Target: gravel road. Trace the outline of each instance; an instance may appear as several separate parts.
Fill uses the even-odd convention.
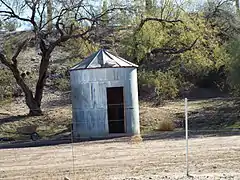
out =
[[[0,149],[0,179],[62,179],[66,176],[72,179],[84,179],[94,180],[98,179],[105,180],[140,180],[151,179],[155,180],[164,179],[225,179],[240,180],[240,136],[228,136],[224,137],[205,137],[193,138],[189,140],[189,173],[192,177],[187,178],[184,174],[186,173],[185,166],[185,140],[149,140],[138,143],[133,143],[126,141],[103,140],[99,141],[77,143],[73,145],[74,162],[72,156],[72,148],[71,144],[41,147],[8,149]]]

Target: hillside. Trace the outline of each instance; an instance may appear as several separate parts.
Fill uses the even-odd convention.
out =
[[[129,0],[73,1],[45,0],[20,1],[0,0],[0,127],[0,179],[97,179],[129,180],[164,179],[183,179],[209,180],[222,179],[231,180],[240,177],[240,67],[240,0],[211,0],[207,1],[185,0]],[[71,89],[69,68],[85,59],[85,61],[71,69]],[[138,120],[138,102],[140,115]],[[184,99],[188,100],[187,108]]]
[[[183,96],[196,100],[189,101],[189,125],[191,130],[212,130],[231,131],[231,129],[237,129],[240,127],[239,100],[235,98],[229,98],[229,95],[218,88],[214,88],[208,87],[202,88],[195,85],[191,86],[191,88],[185,89],[185,85],[177,85],[178,83],[171,74],[156,71],[156,75],[151,71],[141,71],[146,66],[151,69],[153,63],[158,64],[159,55],[145,63],[140,65],[139,78],[139,89],[141,130],[142,134],[155,133],[161,129],[164,131],[169,130],[181,131],[184,126],[184,105],[182,101],[175,98],[182,99]],[[91,53],[91,50],[85,51],[83,50],[79,51],[75,49],[69,52],[69,47],[65,46],[61,46],[56,48],[51,57],[42,103],[42,108],[44,112],[44,116],[36,117],[31,117],[27,116],[28,110],[24,100],[23,93],[16,84],[11,76],[11,87],[13,91],[13,96],[3,99],[0,105],[0,138],[12,140],[28,140],[28,136],[17,133],[17,128],[28,125],[39,125],[37,131],[43,139],[59,138],[64,137],[69,138],[69,133],[71,130],[71,120],[72,116],[71,107],[70,90],[68,68],[76,62],[81,61],[83,54]],[[19,68],[26,76],[26,81],[30,88],[34,91],[37,78],[40,57],[36,50],[35,41],[32,41],[19,56]],[[19,32],[10,34],[0,35],[1,42],[10,40],[10,37],[18,38],[30,32]],[[165,82],[169,82],[173,86],[168,86]],[[202,82],[208,82],[208,79]],[[176,97],[172,97],[173,93]]]
[[[32,117],[26,116],[28,112],[28,109],[24,102],[24,98],[18,98],[14,101],[0,104],[0,138],[3,138],[11,140],[30,140],[29,136],[24,135],[17,133],[17,128],[30,125],[38,125],[37,131],[40,135],[42,139],[53,139],[70,138],[69,134],[71,130],[71,118],[72,116],[70,94],[58,92],[51,93],[47,92],[44,96],[43,105],[44,115],[39,117]],[[209,132],[210,134],[227,132],[231,133],[233,131],[240,133],[240,112],[239,110],[240,100],[232,98],[211,98],[213,99],[199,100],[189,100],[189,130],[198,132],[201,134],[205,134]],[[178,132],[183,130],[184,126],[184,104],[183,100],[177,100],[173,101],[166,101],[164,105],[160,106],[156,106],[148,102],[140,102],[140,122],[142,135],[156,133],[167,130],[168,132],[168,128],[159,131],[165,123],[169,124],[174,123],[175,130],[173,132]]]
[[[73,65],[97,50],[104,47],[130,61],[139,65],[138,72],[138,79],[140,106],[141,130],[143,134],[163,130],[172,130],[179,131],[183,130],[184,110],[184,104],[179,100],[187,96],[190,100],[189,123],[191,130],[230,130],[239,128],[239,100],[232,95],[237,95],[238,90],[237,75],[238,70],[234,64],[238,59],[235,55],[237,51],[232,47],[233,53],[229,50],[233,35],[226,39],[219,37],[223,30],[214,28],[211,21],[202,16],[199,10],[199,16],[181,11],[185,23],[171,22],[158,23],[164,21],[154,18],[141,19],[127,29],[119,29],[109,25],[98,27],[89,33],[89,37],[77,39],[69,39],[65,42],[58,44],[50,55],[49,66],[44,74],[46,78],[42,103],[43,116],[37,117],[26,116],[28,112],[22,89],[16,84],[15,79],[10,71],[0,63],[0,81],[2,85],[0,89],[1,98],[0,119],[1,137],[10,137],[14,139],[27,139],[28,137],[15,133],[18,127],[34,124],[39,126],[38,131],[42,138],[55,138],[69,135],[71,124],[71,108],[69,74],[68,69]],[[27,31],[0,34],[0,48],[6,56],[10,56],[15,52],[20,41],[26,37],[33,36],[19,55],[17,67],[21,75],[21,78],[34,93],[38,77],[42,51],[32,32]],[[59,32],[53,30],[52,34],[42,39],[46,46],[59,37]],[[214,26],[221,27],[217,19]],[[40,32],[44,34],[45,30]]]

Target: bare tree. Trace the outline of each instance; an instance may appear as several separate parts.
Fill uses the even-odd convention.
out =
[[[5,8],[5,10],[0,9],[0,15],[7,19],[16,19],[21,22],[30,23],[33,28],[32,32],[22,37],[18,44],[12,57],[8,57],[4,51],[4,49],[0,49],[0,62],[7,66],[13,74],[17,83],[23,91],[25,95],[26,103],[30,110],[29,115],[42,115],[41,104],[42,98],[47,75],[47,71],[49,67],[49,63],[53,50],[58,46],[72,38],[77,38],[88,39],[91,34],[100,24],[102,17],[119,9],[124,9],[120,7],[109,8],[103,12],[98,13],[85,0],[55,0],[55,5],[52,6],[52,0],[23,0],[17,1],[18,10],[12,6],[14,5],[6,0],[0,0],[0,6]],[[19,55],[27,44],[32,39],[36,40],[37,45],[40,49],[40,54],[41,58],[37,82],[35,88],[35,94],[29,87],[21,76],[18,64],[18,57]],[[30,17],[26,16],[22,12],[30,12]],[[47,19],[46,16],[46,10],[47,12]]]

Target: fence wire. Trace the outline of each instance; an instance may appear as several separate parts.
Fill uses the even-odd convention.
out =
[[[64,105],[61,109],[57,108],[52,108],[46,113],[44,117],[33,118],[26,116],[5,116],[0,118],[0,179],[62,179],[65,177],[72,179],[121,179],[133,177],[150,176],[162,179],[162,176],[168,176],[176,179],[185,175],[186,166],[185,163],[185,148],[184,101],[182,100],[176,103],[171,101],[167,106],[157,108],[161,112],[170,113],[174,114],[175,129],[171,132],[154,130],[142,134],[143,142],[135,142],[129,137],[102,139],[82,140],[76,139],[72,136],[71,107]],[[189,174],[196,176],[213,176],[226,177],[226,179],[240,179],[239,161],[240,163],[240,140],[239,119],[240,115],[239,110],[239,102],[235,99],[211,99],[209,100],[189,100],[188,104],[189,136]],[[22,133],[18,131],[18,127],[30,127],[38,124],[37,132],[40,138],[34,141],[31,138],[31,133]],[[140,114],[141,122],[146,123],[141,114]],[[164,119],[155,117],[159,122]],[[157,112],[156,106],[152,109]],[[154,122],[156,127],[158,122]],[[140,105],[140,113],[142,108]]]

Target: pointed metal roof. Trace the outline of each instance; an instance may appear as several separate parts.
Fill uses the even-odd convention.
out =
[[[118,57],[114,55],[103,49],[100,49],[100,50],[96,52],[89,56],[79,63],[71,68],[70,70],[87,69],[100,68],[119,67],[138,67],[138,65],[132,63],[120,57]]]

